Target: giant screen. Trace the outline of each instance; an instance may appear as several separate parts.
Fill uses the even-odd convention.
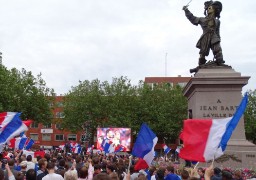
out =
[[[102,149],[101,145],[104,139],[108,139],[116,146],[120,145],[124,147],[126,151],[128,151],[130,150],[131,136],[131,129],[129,128],[97,128],[97,149]]]

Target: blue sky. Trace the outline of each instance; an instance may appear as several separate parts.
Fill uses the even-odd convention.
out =
[[[192,25],[186,18],[181,8],[189,1],[181,0],[53,0],[10,0],[6,1],[0,0],[1,4],[0,9],[0,50],[3,54],[3,64],[9,69],[13,67],[20,69],[24,68],[36,75],[41,72],[48,87],[54,88],[57,94],[65,94],[74,86],[78,85],[78,81],[98,79],[102,81],[111,81],[113,77],[127,76],[135,84],[149,76],[191,76],[189,69],[197,66],[198,58],[198,49],[194,46],[202,33],[201,27]],[[224,59],[227,65],[230,65],[244,76],[252,76],[248,83],[243,90],[250,89],[254,90],[256,82],[256,42],[256,20],[256,0],[236,1],[227,0],[222,1],[223,7],[220,20],[221,24],[220,30]],[[197,16],[203,16],[203,0],[193,0],[188,8]],[[207,59],[213,59],[210,54]]]

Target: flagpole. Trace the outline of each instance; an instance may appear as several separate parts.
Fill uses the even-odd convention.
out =
[[[196,169],[199,163],[198,161],[194,167],[194,169]]]
[[[130,173],[130,169],[132,161],[132,156],[133,158],[132,154],[129,158],[129,163],[128,167],[127,174]]]
[[[212,161],[212,164],[211,165],[213,166],[215,159],[215,154]]]

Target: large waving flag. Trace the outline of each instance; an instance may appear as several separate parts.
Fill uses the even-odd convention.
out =
[[[24,124],[20,118],[20,113],[6,112],[8,113],[1,113],[0,116],[1,125],[0,136],[0,144],[4,144],[11,139],[16,136],[20,134],[20,133],[28,130],[27,126]]]
[[[224,154],[225,148],[226,150],[227,143],[231,136],[233,131],[236,127],[247,106],[248,97],[246,93],[233,117],[223,119],[201,120],[193,119],[189,119],[184,121],[183,131],[181,135],[183,141],[184,147],[180,151],[179,156],[184,159],[193,161],[206,162],[214,159],[219,157]]]
[[[169,153],[171,149],[165,144],[162,145],[162,146],[164,150],[164,153],[167,154]]]
[[[31,148],[33,145],[35,143],[33,139],[30,139],[27,143],[25,149],[27,150],[31,149]]]
[[[9,124],[14,117],[17,113],[15,112],[2,112],[4,113],[0,113],[0,132],[2,132],[2,129],[8,124]]]
[[[158,140],[157,136],[154,133],[145,123],[143,123],[138,134],[137,138],[132,151],[132,155],[142,158],[146,163],[149,167],[154,157],[154,148]]]

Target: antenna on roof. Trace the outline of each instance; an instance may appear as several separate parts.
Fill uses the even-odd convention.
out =
[[[166,53],[165,56],[165,77],[167,77],[167,57],[168,53]]]

